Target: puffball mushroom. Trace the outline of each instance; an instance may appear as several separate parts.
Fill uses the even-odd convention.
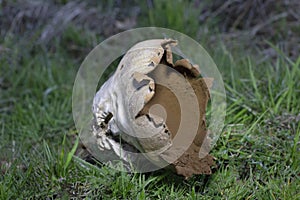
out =
[[[93,115],[92,132],[97,141],[97,148],[108,158],[114,159],[118,158],[127,163],[136,162],[135,155],[141,154],[156,167],[167,167],[173,170],[178,174],[187,177],[197,174],[211,174],[211,167],[214,163],[212,156],[208,154],[209,140],[205,120],[205,112],[209,96],[209,88],[213,81],[208,78],[199,78],[200,74],[199,67],[191,64],[188,60],[184,59],[177,60],[174,65],[171,49],[177,42],[171,39],[156,39],[141,42],[135,45],[124,55],[115,72],[102,86],[95,96],[93,102]],[[199,151],[203,144],[207,150],[204,157],[199,158]]]

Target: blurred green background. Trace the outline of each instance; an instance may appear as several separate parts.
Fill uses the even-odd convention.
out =
[[[298,0],[230,0],[226,1],[190,0],[161,1],[157,0],[138,1],[134,0],[87,1],[50,0],[46,1],[32,0],[0,0],[0,190],[0,199],[68,199],[73,198],[102,199],[300,199],[300,169],[299,154],[300,116],[299,112],[300,42],[300,4]],[[226,121],[223,133],[211,153],[216,158],[216,166],[212,175],[195,176],[187,180],[163,170],[146,174],[128,174],[116,171],[104,166],[94,166],[75,156],[77,132],[72,118],[71,101],[72,89],[76,73],[85,56],[99,43],[110,36],[125,30],[146,26],[154,26],[167,28],[179,31],[195,39],[208,51],[216,63],[224,79],[228,102]]]

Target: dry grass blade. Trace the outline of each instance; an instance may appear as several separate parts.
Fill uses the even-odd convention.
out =
[[[86,5],[84,2],[80,3],[73,2],[71,1],[65,5],[58,9],[58,10],[50,22],[43,31],[40,37],[40,41],[45,41],[46,43],[65,28],[68,24],[69,23],[74,20],[77,16],[85,14],[85,15],[92,14],[94,13],[88,12],[87,13],[86,7],[85,9]]]
[[[66,28],[71,25],[92,30],[100,34],[107,36],[117,33],[121,30],[133,28],[135,25],[136,17],[140,10],[133,6],[129,8],[131,15],[124,15],[122,8],[122,3],[118,3],[118,7],[111,7],[107,8],[102,6],[95,6],[90,3],[76,0],[74,1],[69,1],[65,4],[58,4],[53,1],[44,2],[40,1],[24,0],[25,1],[18,0],[14,2],[7,2],[5,1],[1,3],[2,9],[0,24],[1,35],[5,36],[10,33],[23,35],[25,34],[31,36],[38,35],[39,40],[37,42],[47,44],[55,37],[59,37]]]

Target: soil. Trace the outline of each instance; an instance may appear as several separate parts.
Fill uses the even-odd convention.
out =
[[[208,154],[209,148],[209,141],[210,140],[203,140],[209,136],[206,127],[205,116],[207,103],[209,99],[209,90],[203,78],[198,78],[200,74],[199,70],[184,59],[177,61],[174,66],[172,62],[172,57],[170,57],[170,52],[165,53],[169,58],[164,57],[159,65],[148,75],[155,80],[155,93],[152,99],[146,104],[141,113],[156,115],[166,120],[166,124],[171,134],[172,139],[176,136],[181,122],[182,112],[180,105],[187,104],[194,107],[199,107],[200,115],[196,137],[192,138],[193,142],[183,154],[174,162],[170,163],[172,168],[177,174],[182,175],[188,178],[194,174],[211,174],[211,167],[215,164],[212,156]],[[171,91],[170,87],[176,85],[176,94],[179,90],[179,94],[191,95],[186,93],[186,84],[181,84],[182,80],[176,76],[170,75],[170,72],[166,72],[166,66],[174,69],[182,75],[190,84],[198,101],[189,102],[187,98],[181,98],[179,104],[179,101],[175,94]],[[199,153],[201,145],[205,146],[207,150],[205,158],[199,158]],[[188,118],[188,122],[195,123],[195,116],[192,111]],[[168,85],[159,84],[156,82],[161,82],[161,78],[167,79]],[[186,133],[186,138],[182,138],[186,140],[191,139],[190,134]],[[169,155],[165,156],[166,160],[170,159]],[[203,141],[206,141],[206,144],[203,144]],[[164,108],[164,110],[158,109],[159,108]],[[172,158],[176,153],[171,155]],[[151,108],[155,107],[155,109]]]

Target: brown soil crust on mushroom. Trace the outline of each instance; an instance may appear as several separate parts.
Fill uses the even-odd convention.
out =
[[[207,103],[209,99],[209,90],[203,78],[198,78],[200,74],[197,68],[190,64],[188,60],[185,59],[179,60],[173,66],[172,61],[172,57],[170,57],[170,51],[166,51],[160,65],[158,65],[154,71],[149,74],[155,81],[156,77],[162,75],[160,67],[164,64],[169,67],[173,67],[176,71],[182,74],[192,87],[197,97],[198,102],[186,102],[198,107],[200,112],[200,115],[197,134],[192,143],[184,153],[174,162],[170,166],[177,174],[185,176],[187,178],[195,174],[211,174],[211,168],[214,164],[213,157],[208,154],[209,148],[209,140],[205,140],[208,136],[206,128],[205,116]],[[170,89],[162,85],[155,83],[155,93],[151,100],[146,104],[140,114],[149,114],[151,111],[151,107],[160,104],[165,110],[167,118],[166,119],[166,124],[173,139],[178,131],[179,126],[181,122],[181,110],[180,105],[176,96]],[[201,145],[205,145],[205,149],[207,149],[207,155],[203,158],[199,158],[199,153]],[[164,116],[160,116],[162,112],[155,113],[150,113],[164,118]],[[195,120],[195,116],[190,115],[188,120]],[[185,90],[184,86],[181,88],[175,88],[179,90]],[[174,83],[177,81],[172,79]],[[204,140],[207,144],[203,144]]]

